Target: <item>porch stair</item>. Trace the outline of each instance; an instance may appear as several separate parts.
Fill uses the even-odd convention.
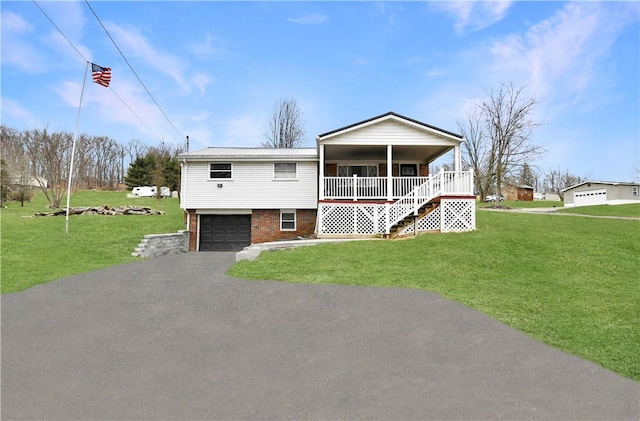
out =
[[[413,222],[415,218],[427,208],[432,202],[432,201],[442,193],[442,183],[440,179],[443,173],[442,171],[434,177],[429,176],[425,182],[417,186],[404,196],[392,204],[389,209],[388,218],[387,236],[391,237],[391,230],[397,232],[410,221]]]
[[[319,238],[324,237],[370,235],[382,236],[386,238],[396,238],[412,231],[412,224],[416,223],[415,228],[424,231],[457,232],[475,230],[475,199],[470,198],[473,190],[473,173],[469,171],[442,171],[423,178],[423,181],[393,203],[374,203],[365,201],[379,196],[361,197],[349,203],[341,202],[333,202],[333,198],[319,203],[316,228]],[[357,178],[354,178],[353,186],[357,184]]]
[[[390,232],[387,238],[392,239],[401,238],[401,232],[407,227],[415,223],[419,220],[425,217],[434,211],[439,207],[440,203],[438,202],[428,202],[420,207],[416,215],[412,214],[407,215],[400,221],[390,228]],[[415,235],[418,233],[416,232],[410,235]]]

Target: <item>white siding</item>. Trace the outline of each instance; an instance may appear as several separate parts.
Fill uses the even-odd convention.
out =
[[[317,207],[317,162],[298,162],[298,178],[294,180],[273,180],[273,162],[232,162],[233,166],[232,180],[220,179],[209,179],[209,162],[187,162],[183,169],[182,178],[181,207],[187,209],[312,209]]]
[[[396,145],[414,145],[418,144],[425,145],[458,145],[459,141],[452,138],[448,138],[441,134],[432,133],[429,131],[411,127],[406,124],[391,120],[386,120],[373,125],[367,126],[343,133],[327,139],[322,142],[326,144],[337,145],[353,144],[372,145],[385,145],[390,143]]]

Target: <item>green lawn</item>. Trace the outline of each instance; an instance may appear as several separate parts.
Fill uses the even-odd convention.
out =
[[[69,236],[65,235],[65,216],[34,218],[27,218],[39,211],[50,211],[42,193],[35,193],[33,202],[21,207],[20,203],[8,202],[0,214],[1,242],[1,270],[0,277],[2,293],[20,291],[36,285],[63,277],[136,260],[131,254],[145,234],[176,232],[184,227],[182,212],[179,208],[178,199],[163,199],[159,202],[152,198],[127,198],[127,192],[81,191],[72,195],[71,206],[91,206],[108,205],[112,207],[129,204],[149,206],[168,213],[158,216],[146,216],[126,215],[122,216],[74,215],[69,218]]]
[[[456,234],[425,235],[403,241],[377,241],[319,245],[283,251],[264,252],[256,261],[242,261],[230,269],[229,274],[240,278],[278,280],[290,282],[412,288],[431,290],[484,312],[546,343],[593,361],[630,378],[640,380],[640,286],[640,221],[561,217],[549,215],[477,211],[477,232]]]
[[[320,245],[290,250],[264,253],[254,262],[243,261],[231,268],[229,275],[250,279],[266,279],[306,283],[332,283],[352,285],[411,288],[431,290],[484,312],[544,342],[598,363],[627,377],[640,380],[640,286],[640,221],[560,217],[556,215],[479,211],[477,211],[477,232],[458,234],[426,235],[399,241],[370,241]],[[14,292],[63,277],[136,260],[131,253],[145,234],[174,232],[184,228],[183,215],[176,199],[126,199],[126,192],[102,192],[82,191],[72,196],[72,206],[141,204],[166,211],[164,216],[112,216],[80,215],[70,217],[70,235],[64,236],[65,217],[22,218],[47,209],[42,194],[36,194],[33,202],[21,208],[19,203],[10,203],[1,212],[1,271],[2,293]],[[623,205],[607,207],[617,213],[637,212],[635,205],[629,210]]]
[[[502,202],[503,206],[514,208],[548,208],[555,207],[559,208],[563,207],[563,202],[559,201],[548,201],[537,200],[533,201],[506,201]],[[478,207],[492,207],[495,203],[488,203],[478,202]]]
[[[589,206],[565,208],[559,209],[558,212],[584,215],[601,216],[612,216],[631,217],[640,218],[640,203],[635,204],[613,205],[607,205]]]

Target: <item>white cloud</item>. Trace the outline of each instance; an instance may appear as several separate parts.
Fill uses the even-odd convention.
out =
[[[2,110],[3,120],[12,120],[12,126],[31,128],[38,126],[40,122],[35,117],[30,111],[17,102],[4,96],[0,98],[0,107]]]
[[[40,56],[35,48],[21,37],[30,33],[33,29],[32,25],[21,16],[10,11],[3,11],[0,16],[1,20],[0,24],[2,43],[1,54],[3,66],[9,64],[16,66],[21,69],[33,73],[42,72]]]
[[[10,11],[5,11],[0,16],[2,27],[3,36],[5,32],[20,33],[26,33],[32,31],[33,28],[32,25],[19,15]]]
[[[317,25],[322,24],[328,20],[327,16],[323,14],[312,13],[298,17],[293,18],[289,18],[289,21],[294,23],[306,25]]]
[[[262,142],[265,128],[264,123],[267,119],[263,119],[258,113],[241,115],[235,116],[230,119],[217,123],[220,127],[220,136],[216,141],[214,146],[247,147],[258,147]]]
[[[144,60],[146,65],[154,69],[159,73],[170,77],[188,93],[189,87],[185,75],[187,65],[184,60],[171,54],[162,51],[156,48],[141,34],[137,30],[129,28],[126,29],[112,22],[105,23],[105,25],[114,37],[120,48],[128,59],[131,57],[138,57]]]
[[[198,88],[200,95],[204,95],[206,92],[207,85],[208,86],[215,81],[207,75],[203,73],[196,73],[190,79],[193,84]]]
[[[475,32],[490,26],[504,18],[512,2],[505,0],[499,0],[495,1],[443,1],[432,4],[436,9],[444,11],[453,17],[455,21],[454,26],[456,33],[462,35],[467,30]]]
[[[488,64],[487,73],[497,75],[504,80],[513,80],[517,84],[527,84],[533,95],[546,101],[561,101],[563,107],[573,105],[583,100],[585,95],[593,96],[594,90],[606,89],[609,83],[602,73],[606,59],[619,31],[625,24],[622,10],[600,3],[581,2],[568,4],[551,17],[531,27],[524,34],[515,34],[493,43],[489,50],[492,62]]]
[[[84,2],[74,1],[64,1],[62,2],[39,2],[40,6],[45,10],[47,14],[65,34],[68,37],[75,43],[81,39],[87,19],[84,17],[89,15],[92,20],[93,14],[86,15]]]
[[[214,45],[214,40],[211,34],[207,32],[204,40],[200,41],[192,42],[187,45],[187,49],[195,55],[197,59],[201,60],[205,60],[211,56],[225,54],[225,49],[218,47]]]
[[[91,82],[89,75],[86,82],[83,99],[81,123],[86,124],[112,126],[120,124],[137,129],[141,136],[152,139],[157,142],[174,140],[177,136],[174,129],[170,126],[160,111],[151,101],[146,93],[137,81],[129,80],[124,77],[120,77],[116,86],[112,83],[111,88],[116,92],[117,96],[109,89]],[[53,88],[64,103],[70,107],[77,109],[82,86],[81,82],[71,81],[64,81]],[[136,137],[132,133],[130,137]]]
[[[200,122],[208,120],[211,114],[212,113],[205,111],[203,111],[195,115],[190,116],[191,121],[198,122]]]

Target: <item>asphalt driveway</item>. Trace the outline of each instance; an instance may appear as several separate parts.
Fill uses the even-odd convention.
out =
[[[264,281],[248,281],[227,277],[223,273],[234,261],[234,253],[192,253],[137,262],[64,279],[21,292],[2,296],[2,344],[1,400],[2,419],[162,420],[173,419],[402,419],[569,419],[640,419],[640,385],[584,360],[548,347],[482,314],[429,292],[403,289],[292,284]]]

